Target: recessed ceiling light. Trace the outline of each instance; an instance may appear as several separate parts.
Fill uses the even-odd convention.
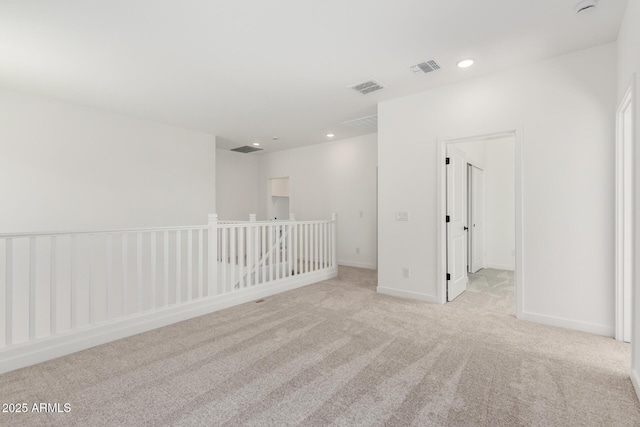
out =
[[[457,65],[460,68],[465,68],[469,67],[474,64],[474,60],[470,58],[469,59],[465,59],[458,62]]]
[[[333,138],[335,135],[332,133],[327,133],[327,134],[326,136],[330,138]]]
[[[274,136],[273,135],[272,140],[276,141],[280,138],[278,136]]]
[[[255,142],[251,145],[255,146],[259,146],[262,145],[258,142]]]

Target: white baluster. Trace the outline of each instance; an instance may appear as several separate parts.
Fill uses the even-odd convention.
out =
[[[155,310],[157,306],[157,299],[156,295],[157,283],[157,239],[156,232],[152,231],[150,234],[150,243],[151,255],[150,253],[151,261],[151,273],[150,294],[151,302],[150,306],[151,310]]]
[[[222,238],[221,240],[222,244],[222,265],[221,263],[222,271],[222,275],[220,283],[218,285],[218,294],[224,294],[227,284],[228,267],[230,263],[229,242],[230,228],[221,228]]]
[[[136,283],[137,295],[137,313],[140,313],[142,310],[142,233],[138,232],[137,235],[137,243],[136,247],[137,253],[137,279]]]
[[[245,229],[242,225],[238,230],[238,269],[239,273],[238,282],[238,288],[244,287],[244,257],[245,253],[244,246],[244,234]]]
[[[332,232],[331,241],[331,268],[337,268],[337,254],[336,250],[337,238],[337,214],[332,212],[331,221]]]
[[[237,261],[236,242],[236,228],[234,227],[229,228],[230,234],[230,282],[226,284],[225,290],[224,291],[225,293],[233,291],[236,283],[236,265]]]
[[[164,290],[163,305],[166,307],[170,306],[169,305],[169,253],[170,248],[169,241],[169,231],[164,231],[163,253],[164,259],[163,263],[164,271],[163,292]]]
[[[105,237],[106,241],[106,256],[105,260],[106,276],[106,296],[105,300],[106,310],[106,319],[109,321],[110,317],[111,295],[112,287],[112,234],[108,233]]]
[[[35,237],[30,237],[29,240],[29,339],[31,340],[35,339],[36,333],[36,241]]]
[[[203,265],[204,255],[203,234],[203,229],[199,229],[198,232],[198,297],[199,299],[203,298],[203,288],[204,284],[203,275],[204,269]]]
[[[192,271],[193,269],[192,248],[193,244],[192,239],[192,231],[190,228],[187,232],[188,239],[187,242],[188,246],[187,253],[187,272],[188,280],[187,278],[188,283],[187,296],[188,301],[192,301],[193,279]]]
[[[11,238],[6,238],[5,243],[6,252],[5,255],[6,266],[5,277],[5,342],[7,346],[11,346],[13,339],[13,242]]]
[[[122,315],[125,316],[128,314],[128,308],[127,304],[128,300],[128,243],[129,235],[126,233],[122,233],[121,238],[122,254],[121,252],[122,260]]]
[[[57,332],[57,241],[56,236],[51,236],[50,241],[50,334],[54,336]]]
[[[208,218],[208,273],[208,297],[212,296],[214,292],[214,287],[217,286],[219,291],[218,276],[218,260],[219,254],[218,249],[218,245],[221,239],[219,237],[219,231],[222,232],[223,230],[218,228],[218,219],[217,214],[210,214]]]
[[[175,304],[177,305],[181,303],[181,294],[182,286],[181,282],[182,274],[182,234],[180,230],[176,230],[176,273]]]

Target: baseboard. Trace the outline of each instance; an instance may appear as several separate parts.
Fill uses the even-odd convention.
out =
[[[486,263],[483,268],[489,268],[494,269],[511,271],[515,271],[515,266],[511,265],[503,264],[498,264]]]
[[[378,268],[375,264],[359,262],[350,261],[342,260],[338,260],[338,265],[353,267],[359,268],[370,269],[374,270]]]
[[[161,310],[129,317],[125,319],[114,320],[97,325],[45,338],[28,343],[15,345],[8,349],[0,351],[0,374],[63,356],[113,341],[214,312],[227,308],[336,277],[338,269],[329,269],[288,278],[276,285],[243,289],[236,292]]]
[[[437,296],[429,295],[400,290],[378,286],[377,291],[378,293],[390,296],[421,301],[438,304],[438,300]]]
[[[637,370],[632,368],[631,372],[630,377],[637,396],[640,401],[640,377]]]
[[[612,326],[602,325],[551,316],[527,312],[523,312],[522,320],[525,320],[537,323],[585,332],[609,337],[613,337],[614,333]]]

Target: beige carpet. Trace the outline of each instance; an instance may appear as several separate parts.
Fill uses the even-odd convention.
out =
[[[630,354],[629,345],[607,338],[515,320],[512,311],[512,275],[488,269],[471,276],[470,289],[451,304],[438,306],[375,294],[376,272],[352,268],[340,268],[338,278],[266,299],[263,303],[250,303],[0,376],[0,402],[49,402],[70,403],[71,413],[0,414],[0,425],[121,426],[144,425],[217,426],[350,425],[373,426],[640,426],[640,406],[628,377]]]

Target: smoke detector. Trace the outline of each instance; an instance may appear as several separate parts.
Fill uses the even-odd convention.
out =
[[[597,6],[598,0],[581,0],[576,4],[575,9],[577,14],[579,14],[583,12],[594,8]]]

